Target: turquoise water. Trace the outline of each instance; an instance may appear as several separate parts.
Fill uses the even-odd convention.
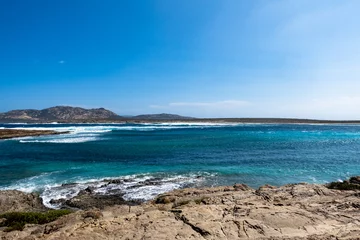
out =
[[[67,198],[76,195],[78,191],[90,185],[98,188],[99,193],[105,194],[116,191],[123,191],[127,199],[149,199],[159,193],[180,187],[197,186],[230,185],[237,183],[245,183],[255,188],[264,184],[279,185],[296,182],[322,183],[344,179],[354,175],[360,175],[360,125],[312,125],[240,124],[234,125],[198,124],[180,124],[15,124],[0,124],[0,128],[52,129],[60,131],[70,131],[70,134],[51,136],[20,138],[0,141],[0,189],[17,189],[25,191],[40,191],[47,205],[50,199]],[[102,179],[125,178],[127,181],[104,188]],[[151,184],[143,184],[147,179]],[[60,186],[65,183],[75,183],[73,184]]]

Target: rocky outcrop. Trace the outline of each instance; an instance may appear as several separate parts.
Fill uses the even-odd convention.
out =
[[[43,211],[47,209],[43,204],[41,199],[38,194],[34,193],[25,193],[20,191],[14,190],[7,190],[3,191],[0,191],[0,214],[8,212],[33,211]]]
[[[49,135],[53,135],[69,133],[70,132],[64,131],[65,132],[60,132],[49,130],[32,130],[14,129],[0,129],[0,139],[7,139],[20,137],[33,136]]]
[[[301,184],[291,184],[280,187],[266,185],[256,190],[242,184],[238,184],[232,187],[194,188],[179,190],[160,195],[152,201],[136,206],[119,205],[106,207],[102,210],[92,209],[94,210],[80,211],[66,216],[50,224],[27,226],[23,232],[16,231],[8,233],[0,232],[0,239],[135,239],[248,239],[359,239],[360,233],[360,190],[345,191],[330,189],[323,185]]]
[[[27,109],[29,110],[15,110],[0,114],[0,121],[5,122],[17,122],[15,121],[24,122],[47,122],[56,121],[65,122],[81,120],[105,120],[118,119],[121,117],[116,114],[110,111],[103,108],[93,109],[86,109],[78,107],[61,106],[53,107],[41,110]]]
[[[96,194],[89,188],[86,189],[79,192],[81,193],[71,199],[68,200],[60,199],[60,203],[63,208],[67,208],[78,209],[86,210],[94,208],[104,209],[105,207],[117,205],[133,205],[137,204],[136,202],[128,201],[124,200],[122,194],[114,194],[108,195]]]

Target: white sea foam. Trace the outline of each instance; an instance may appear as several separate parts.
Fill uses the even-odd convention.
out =
[[[155,131],[179,129],[206,128],[225,126],[234,126],[239,124],[215,123],[197,123],[175,122],[175,123],[139,124],[134,125],[118,124],[88,125],[80,125],[69,124],[61,125],[57,123],[46,124],[41,126],[34,126],[34,125],[18,127],[11,128],[11,129],[24,130],[51,130],[61,132],[70,132],[66,134],[46,136],[12,139],[17,140],[23,143],[82,143],[92,141],[96,141],[104,139],[100,135],[113,131]]]
[[[165,177],[158,177],[162,174],[152,174],[130,175],[119,177],[105,178],[81,179],[73,179],[73,183],[60,182],[55,182],[53,174],[62,173],[60,172],[53,172],[51,173],[45,173],[18,181],[12,185],[2,189],[5,190],[14,189],[30,193],[30,192],[39,191],[43,200],[44,205],[51,208],[56,208],[60,205],[50,204],[51,200],[70,199],[78,195],[80,191],[90,187],[98,194],[105,195],[117,193],[125,194],[123,196],[125,200],[149,200],[162,193],[187,186],[195,186],[204,181],[205,177],[214,176],[206,172],[193,174],[180,175]],[[113,183],[109,184],[109,180],[120,180],[120,183]],[[198,177],[199,175],[204,177]],[[146,184],[147,182],[151,184]]]
[[[17,127],[11,129],[26,130],[46,130],[63,131],[61,132],[69,131],[73,133],[96,132],[100,133],[105,132],[109,132],[115,130],[146,130],[169,129],[184,128],[201,127],[205,127],[228,126],[235,126],[239,124],[207,123],[160,123],[158,124],[142,124],[126,126],[120,125],[106,125],[84,126],[78,126],[74,125],[66,126],[61,126],[57,127],[53,126],[39,127]]]
[[[73,138],[62,138],[58,139],[40,140],[20,140],[21,143],[82,143],[92,141],[96,141],[100,139],[96,137],[75,137]]]

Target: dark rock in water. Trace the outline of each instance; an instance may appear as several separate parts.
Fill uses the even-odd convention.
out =
[[[150,185],[160,185],[161,183],[161,178],[155,178],[153,179],[148,179],[139,183],[141,185],[149,186]]]
[[[0,213],[10,212],[29,211],[43,211],[48,209],[43,205],[42,201],[42,197],[41,199],[38,194],[34,193],[26,193],[15,190],[7,190],[3,191],[0,191]]]
[[[60,186],[65,187],[73,187],[77,185],[77,183],[64,183]]]
[[[62,198],[60,199],[51,199],[49,202],[50,204],[55,205],[63,205],[66,201],[66,199]]]
[[[91,187],[87,187],[86,189],[80,191],[78,195],[84,195],[93,194],[95,189],[96,188]]]
[[[84,195],[79,195],[71,199],[66,201],[64,205],[72,208],[76,208],[84,210],[95,208],[103,209],[107,206],[120,205],[128,204],[133,205],[138,203],[131,201],[130,202],[123,199],[123,194],[111,195],[104,195],[82,194]]]
[[[122,181],[126,183],[131,182],[133,182],[133,180],[131,179],[123,179]]]
[[[121,184],[125,181],[121,179],[114,179],[112,180],[111,180],[107,183],[110,184]]]

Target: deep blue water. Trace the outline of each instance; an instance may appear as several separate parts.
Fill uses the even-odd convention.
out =
[[[36,129],[43,128],[64,131],[70,130],[71,134],[37,137],[32,137],[0,141],[0,189],[19,189],[25,191],[41,191],[45,201],[55,198],[72,196],[90,184],[101,186],[101,179],[118,178],[126,178],[132,180],[125,186],[112,186],[111,190],[118,189],[128,193],[127,198],[149,199],[158,193],[185,186],[220,185],[228,185],[236,183],[245,183],[255,188],[264,184],[279,185],[296,182],[323,183],[347,178],[353,175],[360,175],[360,125],[341,125],[249,124],[229,125],[153,124],[28,124],[24,125],[0,124],[0,128],[23,128]],[[147,179],[155,179],[158,183],[150,186],[133,185]],[[79,183],[70,187],[58,187],[64,183]],[[99,192],[105,193],[110,190],[99,188]]]

